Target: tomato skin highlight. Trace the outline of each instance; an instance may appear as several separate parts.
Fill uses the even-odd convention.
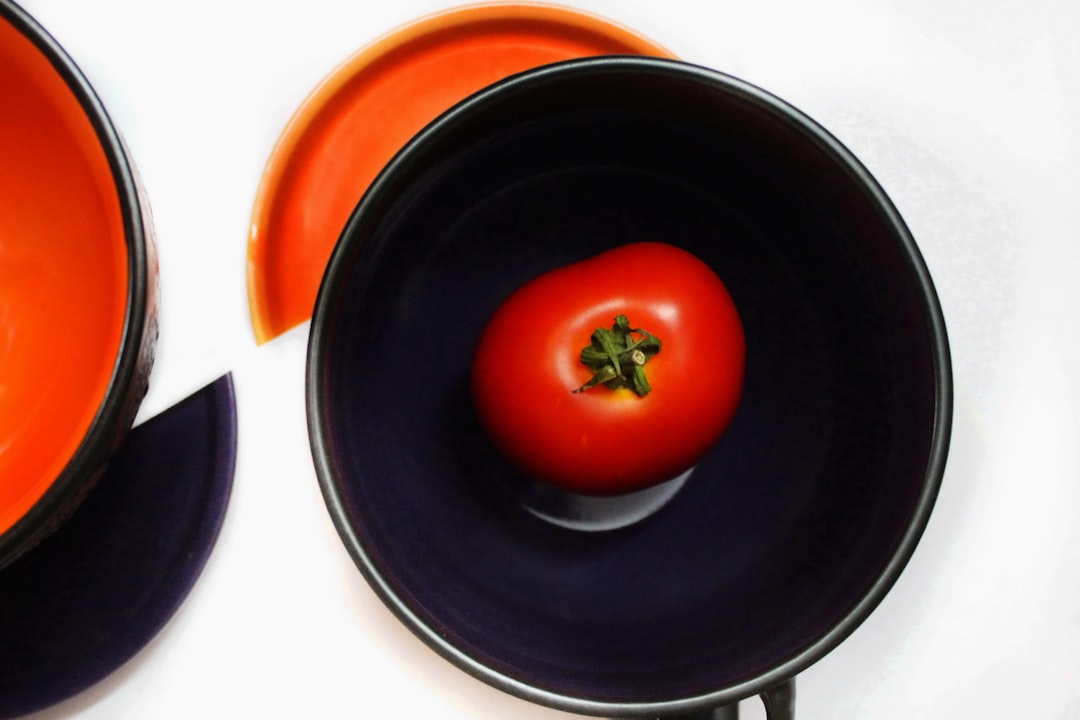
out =
[[[745,337],[736,307],[725,286],[709,266],[688,251],[658,241],[627,244],[537,277],[513,292],[494,313],[477,344],[471,374],[471,391],[479,420],[500,452],[531,477],[573,492],[592,495],[612,495],[634,491],[673,478],[692,467],[730,425],[741,395],[745,363]],[[611,390],[602,385],[574,394],[593,374],[578,359],[596,327],[609,327],[619,313],[627,316],[631,326],[644,329],[661,339],[663,349],[644,366],[652,391],[640,398],[630,389]]]

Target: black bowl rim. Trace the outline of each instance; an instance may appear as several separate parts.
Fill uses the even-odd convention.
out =
[[[722,72],[679,60],[631,56],[606,56],[564,61],[520,73],[485,88],[452,107],[420,132],[391,160],[362,197],[344,228],[326,269],[317,298],[309,339],[306,379],[307,412],[310,442],[320,487],[334,525],[359,570],[390,610],[419,638],[461,670],[505,692],[542,705],[587,715],[644,717],[682,714],[724,706],[780,685],[822,658],[859,627],[888,593],[911,558],[927,524],[942,481],[950,442],[953,405],[953,384],[950,351],[943,312],[926,263],[900,213],[871,173],[838,139],[797,108],[757,86]],[[386,200],[396,178],[415,169],[415,157],[453,126],[467,122],[471,113],[503,97],[564,76],[612,71],[645,73],[714,85],[762,108],[818,145],[861,186],[891,227],[921,297],[924,322],[932,342],[935,389],[935,410],[930,452],[923,481],[910,522],[888,562],[859,601],[823,635],[782,662],[748,680],[696,696],[644,702],[610,702],[570,696],[538,688],[489,667],[455,647],[411,610],[364,548],[355,530],[350,525],[322,423],[324,404],[318,392],[321,369],[326,359],[322,346],[328,331],[327,314],[342,282],[343,270],[352,256],[351,238],[366,224],[368,215]]]
[[[60,474],[33,506],[0,537],[0,568],[13,561],[62,523],[94,485],[108,458],[130,426],[146,390],[145,386],[152,362],[152,345],[156,338],[156,318],[153,298],[156,291],[156,270],[151,257],[153,241],[148,207],[140,192],[139,180],[122,139],[112,122],[101,100],[79,67],[54,37],[32,16],[12,0],[0,0],[0,16],[37,47],[58,73],[75,96],[95,131],[108,162],[117,192],[128,256],[127,300],[121,340],[105,396],[80,444]]]

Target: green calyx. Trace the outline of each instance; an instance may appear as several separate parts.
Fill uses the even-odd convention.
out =
[[[613,390],[626,387],[631,389],[641,398],[651,391],[643,366],[661,350],[661,340],[644,330],[631,327],[626,315],[618,315],[612,328],[598,328],[591,334],[591,343],[580,352],[580,361],[593,372],[593,378],[572,392],[579,393],[601,384]]]

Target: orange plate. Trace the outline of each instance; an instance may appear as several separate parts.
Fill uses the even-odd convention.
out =
[[[261,344],[310,318],[326,263],[344,225],[364,191],[392,156],[415,134],[450,106],[488,85],[517,72],[553,62],[592,55],[627,54],[673,57],[668,51],[628,29],[586,13],[550,4],[496,4],[467,6],[432,15],[398,29],[356,53],[325,78],[305,100],[289,122],[270,157],[255,202],[248,243],[248,297],[256,339]]]

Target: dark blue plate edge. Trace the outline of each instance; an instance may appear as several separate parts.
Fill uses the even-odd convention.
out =
[[[201,413],[206,420],[203,426],[214,437],[202,504],[204,511],[186,537],[195,540],[186,553],[175,553],[181,559],[162,576],[154,591],[137,609],[141,617],[131,624],[132,632],[117,636],[98,657],[89,659],[90,668],[74,677],[51,677],[47,690],[32,687],[27,697],[0,695],[0,718],[12,718],[44,710],[79,694],[105,679],[134,657],[157,636],[187,598],[206,565],[220,534],[231,495],[236,465],[238,429],[235,389],[231,373],[227,373],[133,430],[118,452],[122,454],[129,445],[136,446],[144,435],[168,426],[171,418],[193,405],[204,405]],[[106,480],[112,470],[106,470]]]

